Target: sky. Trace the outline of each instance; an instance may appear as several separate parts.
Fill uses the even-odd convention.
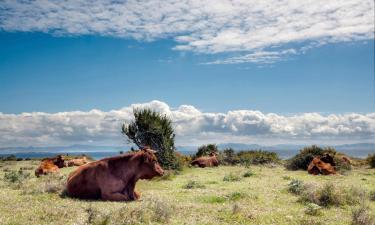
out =
[[[225,0],[209,1],[87,1],[83,0],[67,1],[38,0],[34,1],[0,1],[0,147],[15,146],[41,146],[83,144],[122,144],[123,138],[119,133],[122,123],[132,121],[132,107],[148,107],[169,115],[174,123],[177,142],[183,145],[213,142],[219,143],[231,142],[268,144],[291,143],[347,143],[374,142],[375,137],[374,24],[374,2],[370,0],[326,1],[229,1]]]

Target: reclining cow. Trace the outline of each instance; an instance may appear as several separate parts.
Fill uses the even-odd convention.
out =
[[[219,163],[217,157],[217,153],[213,152],[212,152],[208,155],[210,156],[204,156],[197,158],[190,163],[193,166],[198,166],[202,168],[207,167],[215,167],[219,165]]]
[[[125,154],[118,156],[106,158],[101,160],[89,163],[79,167],[69,175],[67,182],[67,192],[69,196],[84,199],[99,199],[113,201],[129,201],[139,199],[140,194],[134,191],[136,183],[140,179],[151,179],[156,176],[162,176],[164,172],[158,163],[153,150],[149,149],[145,149],[132,153]]]
[[[46,175],[52,173],[57,173],[59,170],[59,168],[63,168],[64,166],[64,160],[62,156],[60,155],[57,156],[52,158],[46,158],[42,160],[39,166],[35,171],[35,175],[38,177],[41,175]]]
[[[80,166],[88,163],[87,157],[85,156],[81,157],[80,157],[72,159],[65,161],[65,167]]]
[[[335,165],[334,159],[331,155],[327,154],[324,155],[320,157],[318,156],[314,158],[313,159],[310,163],[307,170],[309,171],[307,172],[314,175],[318,175],[320,174],[325,175],[329,175],[336,174],[336,167],[335,169],[336,163]]]

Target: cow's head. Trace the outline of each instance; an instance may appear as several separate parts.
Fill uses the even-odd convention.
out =
[[[150,179],[156,176],[161,176],[165,173],[159,164],[155,155],[156,152],[154,150],[148,149],[143,149],[145,150],[141,150],[140,155],[141,153],[141,163],[140,165],[141,177],[139,178],[144,179]]]
[[[64,166],[64,160],[62,156],[63,155],[60,155],[56,156],[53,160],[53,164],[60,168],[63,168]]]

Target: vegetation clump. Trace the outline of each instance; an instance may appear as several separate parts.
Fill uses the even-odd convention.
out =
[[[247,178],[245,177],[250,177],[255,175],[255,173],[250,170],[249,170],[243,174],[243,177]]]
[[[9,183],[12,184],[21,184],[27,179],[30,177],[30,173],[24,172],[24,170],[21,170],[21,169],[17,171],[15,170],[10,170],[9,172],[5,172],[4,176],[4,180]]]
[[[367,163],[369,164],[371,168],[375,168],[375,154],[370,154],[366,159]]]
[[[288,191],[291,193],[296,194],[298,195],[302,193],[304,189],[304,185],[303,181],[297,179],[293,179],[288,185]]]
[[[198,188],[202,188],[206,187],[202,184],[196,181],[191,180],[187,182],[188,183],[184,185],[183,188],[186,189],[193,189]]]
[[[194,157],[194,158],[203,157],[201,156],[206,156],[213,152],[217,153],[219,152],[218,148],[216,144],[210,144],[206,145],[203,145],[199,147],[197,152]]]
[[[309,215],[316,216],[320,214],[321,212],[322,207],[314,203],[308,203],[306,206],[305,213]]]
[[[122,133],[127,136],[128,139],[142,149],[146,147],[151,147],[152,149],[157,151],[156,155],[161,166],[165,169],[182,169],[182,166],[177,158],[175,154],[174,138],[175,138],[174,130],[172,126],[172,121],[167,116],[155,111],[153,111],[150,109],[134,109],[133,113],[136,120],[128,124],[123,124],[122,129]]]
[[[240,181],[241,179],[239,176],[232,173],[228,173],[230,174],[225,175],[223,179],[223,181],[229,182]]]
[[[300,152],[300,153],[296,155],[287,161],[286,166],[287,170],[307,170],[308,166],[314,157],[318,156],[322,156],[326,153],[334,155],[337,152],[332,148],[321,148],[315,145],[311,145],[313,146],[303,148]]]

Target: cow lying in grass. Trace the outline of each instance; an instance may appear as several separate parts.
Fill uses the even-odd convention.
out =
[[[141,150],[134,153],[130,153],[108,158],[93,162],[87,164],[79,167],[69,175],[67,182],[67,192],[69,196],[84,199],[99,199],[113,201],[129,201],[139,199],[140,194],[134,191],[136,182],[140,179],[151,179],[156,176],[162,176],[164,172],[158,163],[153,150],[147,149],[145,150]]]
[[[67,161],[65,161],[65,165],[64,165],[65,167],[80,166],[88,163],[88,160],[86,156],[81,157],[72,159],[71,159]]]
[[[45,175],[51,173],[57,173],[59,170],[59,168],[63,168],[64,166],[64,160],[61,155],[58,155],[58,156],[51,158],[46,158],[42,160],[39,166],[35,171],[35,175],[38,177],[41,175]]]
[[[334,161],[334,158],[328,154],[324,154],[326,155],[319,157],[315,157],[310,163],[308,167],[308,173],[315,175],[320,175],[318,174],[327,175],[331,175],[336,174],[336,169],[335,167],[336,165]]]
[[[218,166],[219,164],[217,157],[217,154],[214,152],[212,152],[208,155],[210,156],[204,156],[197,158],[190,163],[193,166],[198,166],[202,168],[207,167],[211,167]]]

